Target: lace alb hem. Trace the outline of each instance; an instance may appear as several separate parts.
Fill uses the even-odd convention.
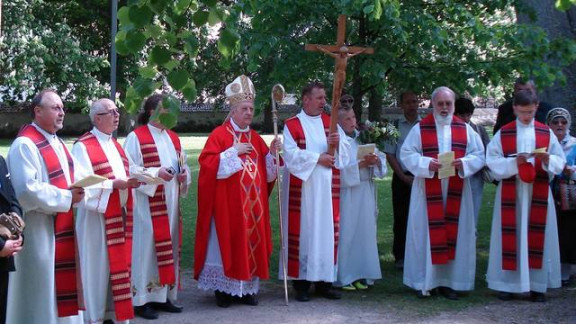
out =
[[[259,289],[259,278],[255,277],[248,281],[242,281],[226,277],[221,266],[205,264],[204,268],[201,273],[198,280],[198,288],[205,290],[216,290],[240,297],[250,294],[256,294]]]

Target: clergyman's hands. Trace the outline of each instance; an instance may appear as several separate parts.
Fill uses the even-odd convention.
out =
[[[363,168],[372,166],[378,163],[379,162],[379,158],[375,153],[371,153],[364,156],[363,160],[359,162],[359,168]]]
[[[79,202],[83,200],[84,196],[84,188],[76,187],[71,187],[69,190],[71,191],[72,197],[72,204],[78,203]]]
[[[116,179],[113,182],[113,188],[116,189],[126,189],[137,188],[140,186],[140,182],[136,179],[135,178],[131,178],[126,180]]]
[[[278,137],[271,142],[270,147],[270,152],[274,157],[276,154],[276,152],[280,152],[282,147],[282,142],[280,138]]]
[[[172,168],[161,167],[159,170],[158,174],[158,178],[159,177],[167,182],[172,180],[174,176],[174,172]]]
[[[337,146],[339,143],[339,136],[338,132],[333,132],[335,133],[330,133],[328,137],[327,136],[327,141],[328,145],[333,145]]]
[[[250,154],[252,152],[253,148],[253,146],[249,143],[236,143],[234,146],[234,148],[238,151],[238,155],[246,154]]]
[[[441,167],[442,166],[437,159],[432,159],[429,164],[429,170],[433,172],[437,172]]]
[[[182,171],[178,174],[177,179],[179,183],[184,183],[187,179],[187,171],[186,169],[182,169]]]
[[[330,168],[334,167],[335,161],[335,160],[334,156],[330,155],[327,153],[322,153],[319,158],[317,164],[321,165],[325,167]]]
[[[452,162],[452,166],[453,166],[459,171],[463,171],[463,163],[462,159],[456,159]]]
[[[549,162],[549,158],[550,156],[547,152],[545,153],[537,153],[535,154],[535,158],[540,159],[545,166],[548,166]]]

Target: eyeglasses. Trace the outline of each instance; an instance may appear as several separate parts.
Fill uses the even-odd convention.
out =
[[[435,104],[439,107],[449,106],[447,107],[452,106],[452,101],[440,101]]]
[[[566,119],[555,119],[553,120],[552,120],[551,124],[556,125],[566,125],[568,123]]]
[[[95,114],[101,116],[108,115],[119,115],[119,110],[117,109],[111,109],[113,110],[108,110],[105,112]]]

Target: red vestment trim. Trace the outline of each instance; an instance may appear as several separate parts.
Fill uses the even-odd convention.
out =
[[[302,184],[302,180],[290,174],[290,180],[288,206],[288,276],[295,278],[299,277],[300,230],[301,206]],[[332,203],[334,230],[334,262],[337,263],[337,256],[339,236],[339,231],[340,211],[339,207],[340,191],[340,170],[334,167],[332,170]],[[306,150],[306,141],[305,134],[300,119],[296,116],[286,120],[285,124],[297,145],[302,150]],[[328,137],[330,122],[330,116],[323,113],[321,116],[326,135]]]
[[[54,222],[55,248],[55,279],[56,297],[58,317],[64,317],[77,315],[81,302],[81,283],[77,277],[77,258],[76,243],[74,227],[74,216],[72,207],[66,212],[57,213]],[[68,184],[63,170],[61,166],[56,152],[41,132],[31,125],[25,125],[19,132],[18,137],[22,136],[31,139],[38,148],[46,166],[50,184],[61,189],[68,189]],[[62,144],[69,164],[70,176],[70,181],[74,183],[74,169],[72,157],[63,142]]]
[[[164,185],[158,185],[154,196],[148,198],[153,228],[160,284],[165,285],[174,285],[176,280],[175,276],[174,259],[169,219],[165,198]],[[138,138],[145,168],[154,167],[161,167],[158,151],[148,125],[144,125],[135,129],[134,132]],[[178,155],[182,152],[180,142],[176,134],[167,129],[163,131],[166,131],[170,137]]]
[[[198,212],[194,259],[194,276],[197,280],[204,268],[210,235],[211,222],[214,221],[221,257],[224,274],[227,278],[246,281],[256,277],[266,280],[269,276],[269,258],[272,252],[272,246],[268,198],[276,181],[267,182],[266,157],[269,151],[267,145],[253,129],[248,132],[235,132],[229,120],[214,130],[210,135],[199,157],[200,169],[198,183]],[[251,143],[254,149],[250,154],[239,155],[244,168],[225,179],[216,179],[221,160],[219,155],[238,142]]]
[[[430,240],[432,264],[446,264],[455,257],[462,192],[464,180],[457,175],[449,178],[446,206],[444,208],[441,180],[436,172],[433,178],[429,178],[425,179],[425,192],[427,204],[428,223]],[[438,142],[438,138],[435,120],[433,114],[430,114],[421,120],[420,124],[422,148],[424,156],[433,158],[437,158],[439,153]],[[467,131],[466,124],[457,117],[453,117],[451,125],[451,147],[455,154],[455,160],[465,156],[467,145]]]
[[[543,169],[541,159],[535,158],[536,179],[533,184],[528,230],[529,268],[541,269],[543,254],[548,203],[549,185],[548,173]],[[517,270],[517,255],[516,196],[516,188],[517,174],[509,178],[502,180],[501,196],[502,270]],[[517,153],[517,129],[516,120],[502,127],[500,131],[502,148],[504,157]],[[548,127],[540,122],[534,121],[536,148],[549,147],[550,133]]]
[[[120,189],[113,189],[108,201],[107,207],[104,215],[105,221],[106,241],[108,254],[111,286],[115,311],[116,319],[120,321],[128,320],[135,317],[132,304],[132,295],[130,273],[131,250],[127,245],[132,243],[127,241],[128,233],[124,226],[124,222],[123,211],[121,206],[120,193]],[[105,153],[96,137],[93,133],[89,132],[79,138],[78,141],[84,144],[91,162],[94,173],[112,180],[116,179],[112,168]],[[113,137],[111,139],[115,145],[122,159],[126,174],[129,175],[129,169],[128,160],[123,149]],[[132,205],[131,189],[128,189],[128,196],[127,207]]]

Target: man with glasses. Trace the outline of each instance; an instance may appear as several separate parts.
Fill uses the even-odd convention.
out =
[[[76,240],[74,228],[73,205],[85,198],[83,189],[70,186],[78,179],[74,171],[80,167],[73,159],[63,142],[55,133],[62,128],[65,114],[62,100],[55,91],[47,89],[40,92],[33,100],[31,106],[34,122],[24,126],[11,146],[8,155],[8,162],[13,185],[17,197],[24,211],[26,246],[19,254],[15,261],[18,271],[12,274],[9,287],[7,313],[7,323],[83,323],[82,314],[79,310],[81,297],[80,282],[77,278]]]
[[[492,225],[489,260],[486,278],[489,288],[499,292],[498,298],[502,300],[512,300],[515,293],[530,292],[530,299],[535,302],[544,302],[547,288],[557,288],[561,286],[560,257],[554,200],[550,190],[549,181],[554,175],[562,172],[566,162],[563,150],[553,132],[545,125],[534,120],[538,105],[538,99],[532,91],[520,91],[514,95],[513,106],[516,120],[503,126],[488,145],[486,157],[487,164],[496,180],[500,181],[496,194]]]
[[[414,176],[411,195],[407,232],[404,271],[404,284],[416,290],[419,297],[427,297],[433,289],[452,301],[458,299],[457,291],[468,291],[474,288],[476,262],[474,209],[469,177],[484,167],[484,150],[480,137],[471,127],[458,118],[453,116],[454,111],[455,93],[447,87],[440,87],[433,91],[431,98],[433,112],[421,120],[419,124],[413,127],[401,148],[400,158],[406,167]]]
[[[112,320],[127,321],[134,317],[132,302],[132,291],[130,285],[130,272],[132,229],[132,200],[131,189],[139,186],[138,180],[129,177],[129,158],[112,134],[117,129],[119,122],[119,110],[110,99],[99,99],[91,105],[89,116],[94,127],[91,131],[81,136],[73,146],[72,153],[80,165],[85,166],[80,175],[81,179],[91,175],[99,175],[109,179],[100,184],[88,187],[85,192],[85,200],[80,205],[76,213],[79,252],[86,310],[84,316],[87,323],[112,323]]]

